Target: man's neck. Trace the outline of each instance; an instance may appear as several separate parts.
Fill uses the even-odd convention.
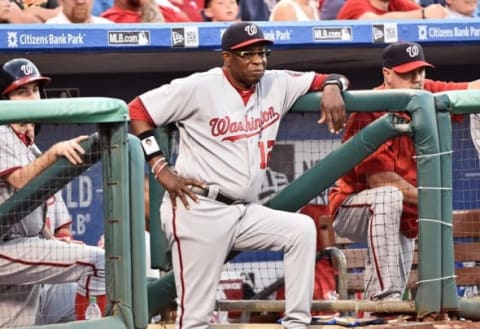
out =
[[[125,3],[121,1],[118,1],[114,3],[114,6],[118,8],[123,10],[127,10],[136,12],[140,12],[140,8],[139,6],[135,6],[128,3]]]
[[[228,80],[236,90],[240,93],[250,93],[255,89],[255,85],[247,86],[245,84],[241,83],[234,78],[229,70],[224,67],[222,69],[224,73]]]

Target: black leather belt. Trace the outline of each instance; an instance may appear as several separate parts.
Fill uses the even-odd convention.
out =
[[[227,196],[219,191],[216,195],[215,197],[209,197],[209,193],[210,191],[208,185],[206,188],[202,188],[194,186],[192,186],[191,189],[193,193],[206,197],[225,204],[230,205],[237,203],[242,203]]]

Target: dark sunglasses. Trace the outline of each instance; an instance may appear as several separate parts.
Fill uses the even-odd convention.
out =
[[[271,51],[270,49],[263,49],[265,50],[251,51],[230,51],[234,54],[242,58],[242,59],[249,60],[253,59],[256,55],[260,56],[262,58],[268,57],[270,55]]]

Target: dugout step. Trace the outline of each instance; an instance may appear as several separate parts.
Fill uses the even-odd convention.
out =
[[[460,321],[439,321],[437,322],[420,322],[390,323],[378,325],[373,325],[361,326],[357,328],[393,329],[391,328],[420,329],[480,329],[480,322]],[[237,324],[214,324],[209,327],[212,329],[284,329],[280,324],[271,324],[239,323]],[[345,326],[335,325],[310,325],[307,329],[335,329],[346,328]],[[175,329],[174,324],[150,324],[147,329]]]

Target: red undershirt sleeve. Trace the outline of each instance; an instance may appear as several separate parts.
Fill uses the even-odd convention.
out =
[[[137,97],[129,103],[129,109],[130,119],[133,120],[146,121],[153,125],[155,125],[155,124],[145,108],[139,97]]]
[[[326,74],[322,74],[316,73],[314,78],[309,89],[309,91],[318,91],[322,90],[322,88],[323,84],[326,79],[327,75]]]

